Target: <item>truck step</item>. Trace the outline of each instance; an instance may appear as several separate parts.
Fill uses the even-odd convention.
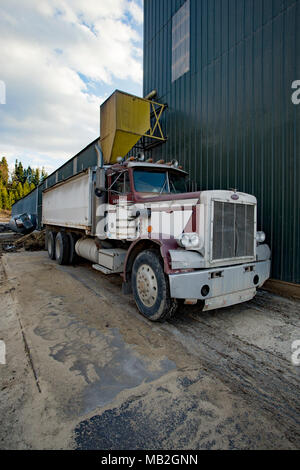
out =
[[[118,273],[105,267],[97,264],[93,264],[92,267],[94,269],[106,275],[113,274],[115,274]]]

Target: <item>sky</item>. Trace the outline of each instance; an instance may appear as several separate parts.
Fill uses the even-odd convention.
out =
[[[5,155],[12,169],[16,158],[25,165],[44,167],[49,174],[100,135],[99,113],[100,105],[115,89],[120,89],[142,97],[143,0],[0,0],[0,91],[5,88],[5,105],[0,95],[0,158]]]

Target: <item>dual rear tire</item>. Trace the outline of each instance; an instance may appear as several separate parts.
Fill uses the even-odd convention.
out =
[[[48,231],[46,233],[46,248],[48,252],[48,255],[50,259],[55,260],[56,257],[55,252],[55,244],[56,232]]]
[[[55,243],[55,247],[56,261],[61,265],[65,265],[69,264],[69,251],[70,253],[69,239],[68,235],[64,232],[59,232],[56,236]]]
[[[61,232],[48,231],[46,237],[46,246],[48,253],[49,258],[58,262],[58,264],[63,265],[73,264],[76,260],[76,256],[75,247],[76,240],[74,234],[67,232],[59,231]]]

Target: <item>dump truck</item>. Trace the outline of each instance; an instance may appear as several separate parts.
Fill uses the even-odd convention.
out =
[[[123,277],[123,294],[133,294],[139,312],[152,321],[164,321],[171,318],[180,304],[199,304],[199,311],[212,310],[248,301],[254,297],[257,290],[270,276],[271,252],[265,241],[266,235],[257,229],[257,200],[254,196],[231,189],[187,192],[187,174],[177,161],[175,156],[170,156],[169,162],[146,160],[143,154],[136,157],[127,157],[130,151],[142,137],[165,140],[159,120],[164,105],[154,102],[151,97],[139,98],[117,90],[101,107],[100,128],[100,139],[96,147],[98,158],[97,165],[73,176],[45,190],[42,197],[42,222],[46,230],[46,246],[50,258],[61,264],[74,263],[78,256],[90,261],[94,269],[106,275],[119,274]]]

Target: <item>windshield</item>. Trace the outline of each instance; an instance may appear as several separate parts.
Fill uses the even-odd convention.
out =
[[[173,193],[187,193],[186,176],[171,172],[168,173],[169,178],[170,192]]]
[[[134,183],[136,192],[149,193],[163,194],[170,193],[178,193],[178,194],[187,192],[186,181],[186,176],[170,171],[171,172],[165,171],[160,172],[156,171],[134,170]]]

